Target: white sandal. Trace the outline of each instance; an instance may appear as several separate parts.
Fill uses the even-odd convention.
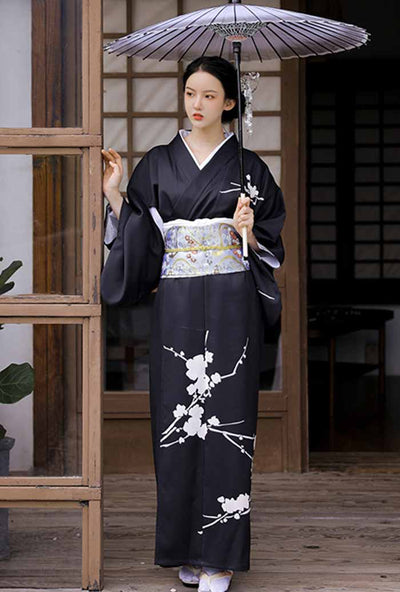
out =
[[[208,568],[204,568],[201,572],[198,590],[200,592],[226,592],[230,585],[233,574],[233,570],[216,571],[215,573],[207,573],[205,570]]]
[[[179,577],[182,582],[183,583],[188,586],[197,586],[199,582],[201,570],[201,567],[198,567],[190,565],[182,565],[179,570]]]

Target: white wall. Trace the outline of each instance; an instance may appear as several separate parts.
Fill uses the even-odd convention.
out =
[[[0,127],[31,127],[31,0],[0,0],[0,52],[2,59],[0,95]],[[27,155],[0,155],[1,203],[0,230],[0,255],[5,259],[0,263],[1,269],[8,266],[14,259],[22,259],[23,265],[12,278],[17,283],[9,295],[32,292],[32,158]],[[16,441],[10,456],[10,470],[30,470],[33,465],[33,394],[12,405],[0,405],[0,422],[7,430],[7,436],[15,437]],[[0,332],[0,369],[7,367],[11,363],[33,362],[32,325],[15,325],[6,324]]]
[[[0,45],[2,60],[0,94],[0,127],[31,127],[31,0],[0,0]]]

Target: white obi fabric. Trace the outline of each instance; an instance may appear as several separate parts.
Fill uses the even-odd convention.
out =
[[[163,224],[163,231],[165,246],[165,251],[162,264],[161,279],[198,276],[245,271],[250,269],[249,263],[243,256],[241,239],[234,227],[232,218],[219,217],[210,219],[206,218],[192,220],[177,219]]]
[[[225,238],[224,247],[231,247],[231,249],[223,248],[215,249],[197,249],[197,255],[201,250],[209,251],[203,255],[203,260],[212,257],[215,263],[218,256],[217,253],[210,254],[211,251],[225,250],[235,252],[239,247],[241,253],[241,239],[233,227],[233,219],[224,217],[216,218],[200,218],[192,221],[188,220],[180,219],[164,222],[158,211],[154,206],[149,208],[152,217],[159,229],[163,237],[165,243],[167,233],[171,228],[186,226],[188,230],[185,234],[181,227],[179,231],[167,235],[172,237],[175,236],[179,238],[179,244],[176,238],[174,243],[169,244],[169,248],[173,249],[177,249],[178,247],[189,248],[192,244],[186,244],[182,238],[182,233],[184,240],[186,235],[190,236],[190,232],[196,232],[195,244],[203,246],[204,232],[207,238],[207,229],[197,230],[198,228],[212,224],[223,224],[225,229],[222,233],[217,232],[218,238],[214,246],[220,246],[220,234],[226,237],[228,235],[237,242],[230,245]],[[112,210],[110,204],[106,204],[106,210],[104,244],[110,247],[117,234],[119,221]],[[258,250],[253,250],[257,256],[274,268],[278,268],[280,263],[273,253],[262,244],[257,241]],[[169,257],[169,266],[173,259],[182,261],[182,254],[178,257]],[[185,260],[186,265],[194,264],[190,257],[186,256]],[[230,231],[236,233],[236,240],[226,229],[227,225],[231,227]],[[229,260],[225,260],[224,266],[227,266]],[[190,251],[184,251],[187,256]],[[245,266],[249,263],[243,260]],[[212,232],[216,233],[215,226]],[[196,263],[199,263],[199,254],[198,257]],[[233,256],[237,259],[237,253]],[[233,268],[233,261],[231,260],[231,264]],[[204,246],[209,246],[209,242]],[[173,254],[174,250],[169,252]],[[219,266],[221,269],[222,262]],[[244,266],[241,270],[245,270]],[[167,239],[172,241],[172,238]],[[227,256],[228,252],[224,254]]]

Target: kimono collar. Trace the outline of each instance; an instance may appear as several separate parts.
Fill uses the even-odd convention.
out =
[[[223,129],[225,139],[218,145],[215,148],[208,156],[207,158],[200,163],[197,160],[194,154],[187,143],[184,139],[190,132],[190,130],[183,129],[179,129],[179,134],[182,139],[183,143],[192,157],[194,161],[200,170],[209,162],[216,153],[222,146],[234,133],[233,131],[227,131],[224,127]]]

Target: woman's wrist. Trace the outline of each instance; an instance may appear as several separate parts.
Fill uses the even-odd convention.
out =
[[[118,188],[116,188],[114,189],[108,190],[107,192],[103,192],[108,201],[113,202],[118,202],[121,197],[122,199],[122,196]]]
[[[118,219],[119,219],[121,209],[123,201],[123,197],[118,189],[114,190],[111,190],[104,194],[109,203],[110,206],[112,210]]]
[[[249,233],[248,231],[248,238],[247,236],[248,243],[253,250],[258,251],[260,250],[255,236],[252,230],[251,229]]]

